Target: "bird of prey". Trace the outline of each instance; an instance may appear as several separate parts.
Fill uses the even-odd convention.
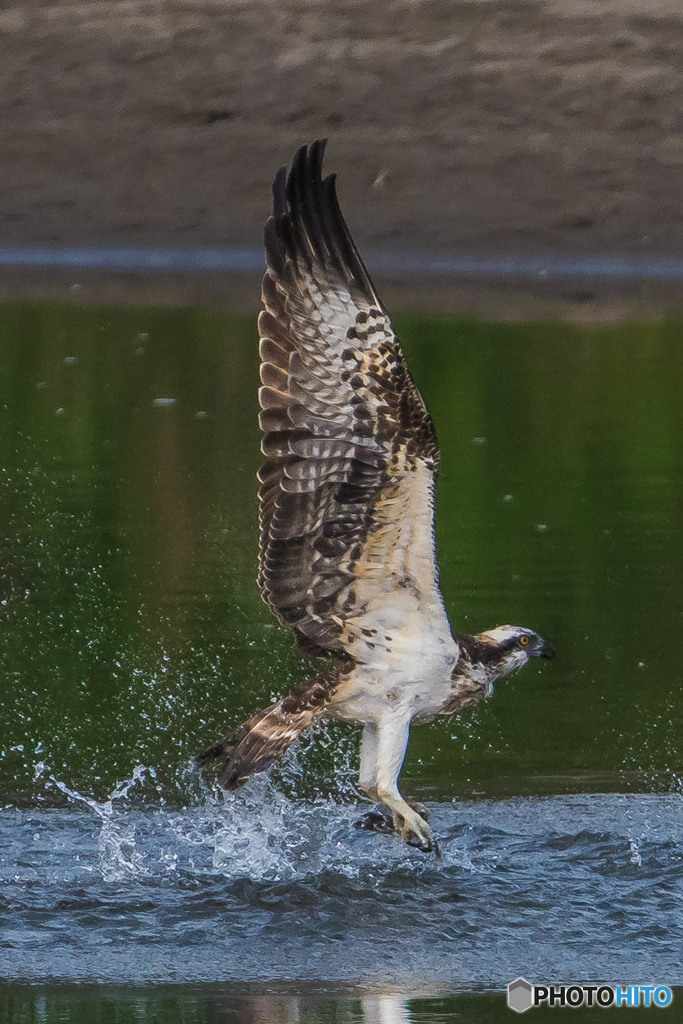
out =
[[[282,167],[275,176],[273,213],[265,225],[266,268],[259,321],[261,366],[260,413],[265,461],[260,471],[260,588],[265,603],[307,652],[337,660],[332,670],[307,679],[271,706],[257,712],[231,735],[198,757],[200,765],[215,757],[225,758],[219,781],[230,792],[277,760],[301,733],[326,715],[362,724],[360,786],[383,810],[385,822],[407,842],[429,852],[435,844],[423,809],[404,800],[397,783],[412,725],[457,712],[491,694],[494,681],[525,665],[531,657],[552,658],[552,646],[529,628],[505,625],[474,635],[452,634],[440,589],[433,524],[439,451],[434,425],[408,368],[392,325],[344,221],[336,194],[336,175],[321,176],[325,142],[317,141],[298,150],[289,168]]]

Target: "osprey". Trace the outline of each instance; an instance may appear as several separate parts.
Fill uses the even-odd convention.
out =
[[[332,670],[305,681],[196,759],[200,764],[219,756],[226,760],[218,781],[230,792],[277,760],[301,733],[326,715],[362,724],[360,785],[371,800],[387,809],[368,817],[380,830],[394,830],[406,841],[428,852],[435,847],[423,807],[409,804],[399,792],[398,779],[412,725],[459,711],[491,694],[494,681],[525,665],[531,657],[552,658],[553,648],[531,629],[506,625],[475,635],[452,635],[439,586],[433,519],[439,451],[434,425],[406,364],[388,316],[346,226],[336,197],[335,176],[321,177],[325,142],[319,141],[298,150],[289,169],[282,167],[273,181],[274,210],[265,227],[266,265],[259,322],[261,366],[260,413],[265,461],[260,471],[260,590],[267,605],[307,652],[337,660]]]

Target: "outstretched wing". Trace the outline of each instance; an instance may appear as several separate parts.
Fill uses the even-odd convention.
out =
[[[264,599],[280,620],[292,628],[302,646],[364,660],[375,647],[384,645],[400,627],[429,633],[427,618],[448,629],[438,585],[433,532],[434,482],[439,454],[433,423],[407,367],[389,319],[347,229],[337,201],[334,175],[322,178],[323,141],[298,150],[289,170],[281,168],[274,181],[274,211],[264,230],[268,268],[262,284],[264,311],[260,314],[263,452],[267,457],[259,475],[261,541],[259,582]]]

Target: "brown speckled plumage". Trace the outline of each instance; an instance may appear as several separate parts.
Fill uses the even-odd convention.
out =
[[[317,142],[298,151],[288,173],[281,169],[274,182],[274,212],[265,228],[268,268],[263,284],[264,310],[260,316],[263,450],[267,458],[261,470],[260,510],[261,540],[259,584],[266,602],[281,621],[291,627],[302,643],[335,654],[348,650],[348,624],[370,595],[357,582],[357,567],[367,540],[377,528],[377,503],[421,462],[435,472],[439,457],[434,426],[409,372],[388,317],[349,234],[337,203],[334,176],[321,177],[323,144]],[[431,517],[431,507],[415,511]]]
[[[342,676],[341,670],[334,670],[330,673],[304,680],[281,700],[256,713],[220,744],[200,755],[199,764],[219,755],[227,759],[219,779],[221,786],[229,792],[234,792],[248,777],[267,768],[282,755],[300,734],[314,724],[323,712]]]

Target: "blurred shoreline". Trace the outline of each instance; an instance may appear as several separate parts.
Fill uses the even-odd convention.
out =
[[[676,65],[682,18],[677,0],[477,0],[391,0],[377,7],[360,0],[293,0],[262,6],[243,0],[109,0],[105,3],[18,1],[0,11],[0,117],[3,127],[3,158],[0,162],[0,219],[3,244],[259,245],[269,207],[272,176],[298,146],[316,137],[330,136],[326,168],[338,172],[342,207],[362,251],[383,250],[583,256],[615,252],[642,258],[680,253],[683,241],[680,196],[679,78]]]
[[[627,278],[556,275],[540,276],[467,275],[424,273],[417,275],[371,271],[388,311],[450,315],[502,322],[540,321],[595,324],[633,321],[658,322],[679,318],[683,312],[683,291],[680,278]],[[260,308],[261,271],[192,271],[88,269],[83,268],[0,267],[0,302],[47,301],[98,306],[210,306],[256,317]]]

